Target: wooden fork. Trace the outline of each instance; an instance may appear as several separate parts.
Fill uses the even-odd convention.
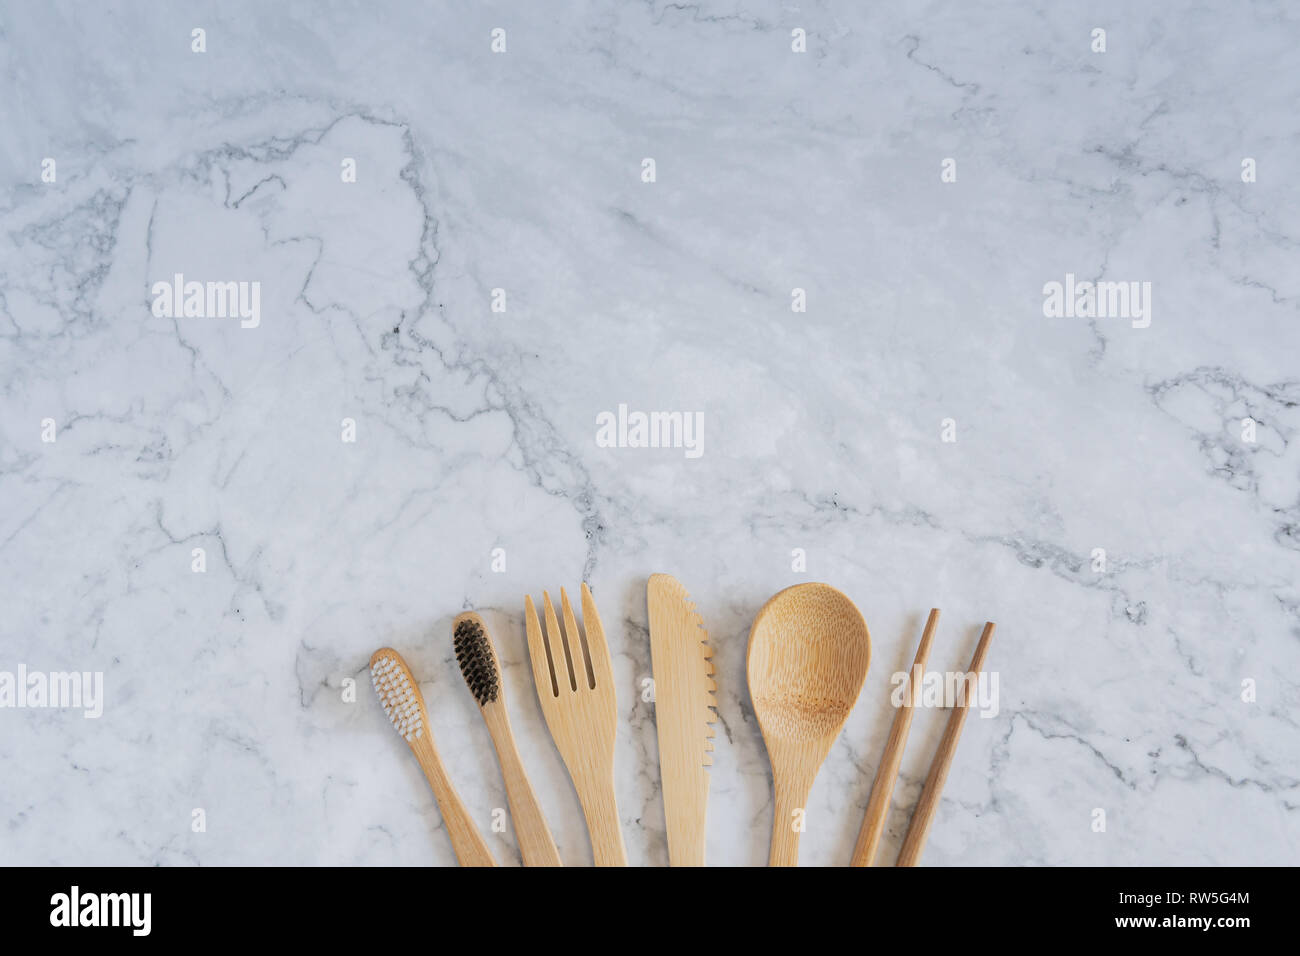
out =
[[[554,741],[574,784],[587,822],[596,866],[627,866],[627,861],[615,797],[613,757],[617,720],[616,700],[610,655],[601,623],[589,587],[582,583],[581,595],[585,635],[579,629],[566,592],[561,588],[562,628],[548,593],[544,592],[545,632],[540,625],[531,596],[525,598],[527,643],[541,708]]]

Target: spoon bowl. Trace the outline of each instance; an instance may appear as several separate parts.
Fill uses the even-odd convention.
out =
[[[803,813],[814,778],[857,700],[868,670],[871,652],[869,631],[860,612],[847,596],[827,584],[811,583],[792,586],[773,596],[758,613],[752,626],[747,653],[747,676],[751,699],[772,765],[775,794],[775,811],[769,866],[796,866]]]

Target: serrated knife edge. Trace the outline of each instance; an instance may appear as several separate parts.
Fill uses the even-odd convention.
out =
[[[654,574],[646,584],[655,696],[655,714],[660,756],[661,778],[671,866],[704,865],[705,831],[709,782],[707,767],[712,764],[712,725],[716,720],[716,687],[707,630],[684,587],[670,575]]]

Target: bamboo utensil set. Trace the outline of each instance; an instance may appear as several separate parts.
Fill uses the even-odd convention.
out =
[[[615,795],[613,761],[617,719],[616,702],[609,651],[591,593],[585,583],[581,587],[584,630],[580,632],[566,593],[561,589],[563,625],[558,621],[548,593],[544,593],[546,628],[542,631],[531,597],[526,597],[526,627],[530,658],[543,714],[579,797],[585,815],[597,866],[627,866]],[[563,661],[557,649],[563,647]]]
[[[406,741],[415,755],[432,788],[458,860],[464,866],[495,866],[495,861],[444,769],[430,733],[425,732],[428,725],[427,713],[422,695],[404,660],[394,650],[383,648],[372,655],[370,665],[373,685],[393,725]]]
[[[562,866],[558,851],[537,799],[527,778],[513,735],[504,701],[499,663],[485,624],[475,612],[466,612],[456,618],[453,627],[455,653],[463,675],[481,710],[501,766],[509,806],[524,864],[528,866]]]
[[[826,584],[801,584],[778,592],[757,614],[750,632],[746,673],[752,701],[772,766],[775,796],[769,866],[796,866],[806,802],[814,780],[859,696],[871,659],[870,635],[861,614],[848,597]],[[558,616],[548,593],[543,593],[544,627],[530,596],[525,597],[525,626],[532,671],[542,713],[582,805],[597,866],[627,866],[614,785],[614,745],[618,719],[610,652],[591,591],[581,584],[582,628],[562,587]],[[684,587],[670,575],[655,574],[647,582],[647,596],[657,732],[670,862],[673,866],[704,866],[706,817],[716,701],[709,636]],[[464,612],[453,621],[453,645],[459,666],[492,738],[525,866],[563,865],[516,746],[505,705],[500,666],[487,627],[478,613]],[[398,653],[385,647],[371,657],[372,683],[388,717],[417,758],[433,790],[459,863],[465,866],[495,866],[492,855],[443,768],[429,729],[427,711],[417,682]],[[850,862],[854,867],[874,864],[939,612],[930,611],[901,705],[894,717]],[[897,866],[917,866],[961,733],[969,701],[963,691],[954,705],[900,851]],[[991,622],[984,627],[963,687],[981,673],[994,629]]]
[[[909,685],[901,706],[897,709],[871,791],[863,821],[851,860],[851,866],[868,866],[872,864],[881,839],[893,789],[899,770],[913,714],[913,678],[924,670],[940,611],[933,608],[930,613],[908,677]]]
[[[958,742],[969,704],[968,697],[962,695],[951,713],[944,734],[930,768],[920,800],[915,809],[896,864],[902,866],[917,866],[920,858]],[[981,672],[995,626],[992,622],[987,622],[983,631],[968,672],[977,676]]]
[[[751,697],[769,755],[774,777],[775,803],[769,866],[796,866],[804,809],[815,777],[853,707],[866,676],[870,659],[870,637],[864,620],[852,602],[840,592],[825,584],[804,584],[785,589],[770,599],[757,615],[751,631],[747,657],[747,670]]]
[[[669,574],[652,575],[646,588],[655,694],[655,709],[670,866],[703,866],[705,859],[705,826],[710,774],[704,769],[712,764],[716,687],[707,630],[683,586]]]

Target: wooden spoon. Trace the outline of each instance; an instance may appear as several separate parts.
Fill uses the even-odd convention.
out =
[[[747,655],[748,688],[773,769],[775,797],[774,823],[769,866],[796,866],[803,811],[815,777],[855,703],[865,679],[870,661],[870,635],[862,616],[849,597],[827,584],[812,583],[793,586],[774,595],[759,612],[752,626]]]

